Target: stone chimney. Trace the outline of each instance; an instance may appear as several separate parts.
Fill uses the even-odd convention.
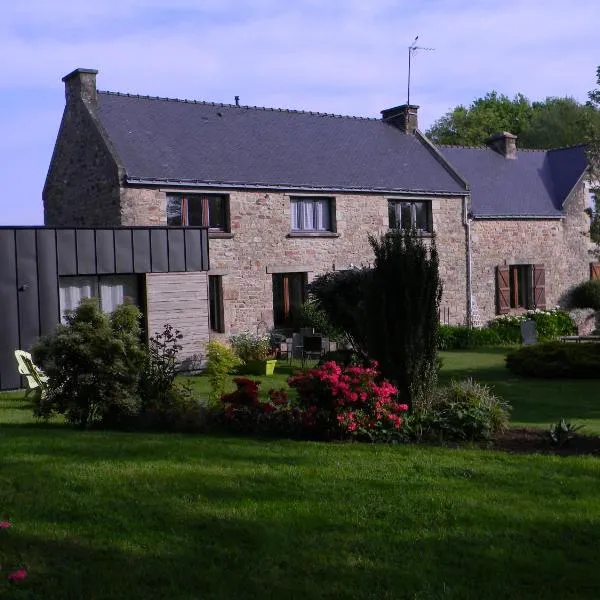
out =
[[[487,146],[507,159],[516,159],[517,155],[516,142],[517,136],[508,132],[500,132],[491,136],[486,142]]]
[[[414,134],[414,132],[418,127],[418,110],[419,106],[406,104],[391,108],[381,111],[383,121],[392,125],[407,134]]]
[[[93,69],[78,68],[61,79],[65,84],[65,92],[67,105],[73,102],[80,98],[85,104],[95,106],[97,102],[96,77],[98,71]]]

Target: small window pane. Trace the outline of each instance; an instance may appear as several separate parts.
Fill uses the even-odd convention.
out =
[[[400,227],[403,229],[410,229],[413,227],[412,208],[410,203],[402,202],[400,208],[401,220]]]
[[[198,196],[186,196],[187,206],[187,220],[186,225],[193,226],[203,226],[202,217],[202,197]]]
[[[211,330],[218,332],[224,332],[223,307],[222,282],[222,276],[209,276],[209,291],[210,325]]]
[[[79,305],[82,299],[91,297],[98,296],[97,278],[93,277],[61,277],[59,280],[59,302],[61,321],[65,323],[65,311],[70,310],[75,310]]]
[[[225,213],[226,215],[225,197],[216,195],[209,197],[209,226],[211,229],[215,229],[223,231],[226,229],[225,224]]]
[[[134,275],[117,275],[113,276],[104,276],[99,279],[101,307],[102,311],[106,313],[111,313],[128,298],[135,306],[139,305],[138,294],[138,278]]]
[[[167,211],[167,226],[180,226],[183,224],[182,219],[182,197],[174,195],[168,195],[167,198],[166,213]]]
[[[415,229],[423,231],[428,231],[428,225],[427,204],[423,202],[414,202],[415,212]]]

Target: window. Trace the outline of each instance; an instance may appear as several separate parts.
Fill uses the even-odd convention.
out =
[[[213,194],[207,195],[196,194],[192,195],[171,194],[167,196],[167,226],[205,226],[214,231],[228,231],[228,197],[224,195]]]
[[[210,327],[212,331],[223,333],[225,331],[224,326],[223,304],[222,281],[222,276],[208,276],[209,288],[209,293]]]
[[[543,265],[520,264],[522,265],[502,265],[497,267],[497,277],[496,275],[498,312],[502,314],[508,313],[512,309],[522,309],[545,308],[545,270]]]
[[[307,273],[299,272],[297,273],[282,273],[273,275],[273,302],[274,322],[275,328],[294,328],[297,324],[300,308],[306,299]]]
[[[332,198],[314,197],[298,197],[291,199],[291,227],[292,231],[310,231],[314,232],[323,231],[333,231],[332,207],[333,203]]]
[[[431,211],[431,201],[416,202],[395,200],[388,200],[389,227],[401,229],[415,229],[418,231],[431,233],[433,231]]]
[[[75,276],[59,277],[59,301],[61,321],[65,323],[65,311],[77,309],[82,299],[90,297],[99,297],[102,311],[108,313],[113,312],[117,306],[123,303],[125,298],[129,298],[134,304],[139,305],[139,296],[138,291],[139,281],[136,275],[109,275],[105,276]]]

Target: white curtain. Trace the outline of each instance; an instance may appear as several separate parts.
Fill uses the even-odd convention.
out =
[[[61,322],[65,323],[65,310],[73,310],[78,307],[82,299],[98,295],[96,278],[90,277],[62,277],[59,283],[59,295]]]
[[[137,281],[135,276],[109,276],[100,278],[100,290],[101,308],[104,313],[112,313],[118,306],[124,302],[125,298],[129,298],[134,304],[138,305]]]
[[[331,230],[330,199],[315,199],[307,198],[292,201],[292,230],[299,231],[307,231],[318,230],[316,231]]]
[[[301,229],[306,230],[310,230],[314,229],[314,204],[312,200],[307,200],[302,202],[302,225]]]
[[[315,212],[315,229],[321,231],[327,231],[331,229],[331,219],[329,203],[329,199],[322,199],[314,202]]]

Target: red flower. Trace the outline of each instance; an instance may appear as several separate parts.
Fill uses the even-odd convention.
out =
[[[0,521],[0,529],[7,529],[11,527],[11,522],[7,520],[2,520],[4,521]]]
[[[401,404],[398,406],[398,410],[403,411],[408,411],[408,405],[406,404]]]
[[[24,569],[20,569],[16,571],[15,571],[8,575],[8,581],[12,583],[17,582],[23,581],[27,576],[27,571]]]

